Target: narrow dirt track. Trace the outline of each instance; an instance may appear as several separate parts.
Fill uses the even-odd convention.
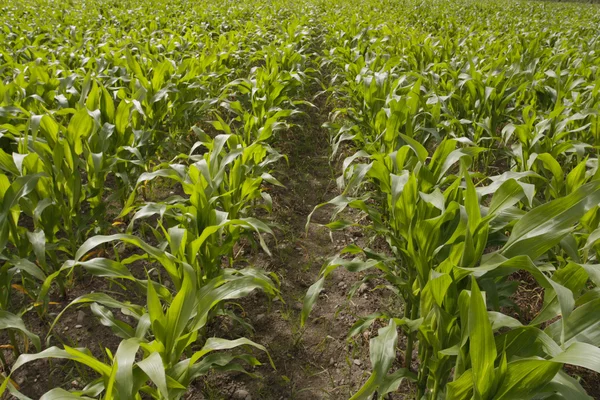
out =
[[[367,379],[370,369],[368,354],[368,337],[352,343],[346,340],[346,334],[359,315],[366,315],[375,311],[381,299],[366,292],[349,300],[346,293],[357,280],[357,276],[340,269],[329,280],[304,329],[300,327],[300,314],[303,296],[310,285],[314,283],[324,262],[347,244],[360,238],[348,234],[338,233],[331,235],[328,229],[320,225],[329,222],[329,210],[322,208],[315,213],[307,232],[305,228],[308,216],[315,206],[336,196],[335,170],[329,164],[330,147],[325,129],[321,127],[328,115],[316,108],[294,123],[298,125],[282,133],[275,145],[280,152],[287,155],[289,161],[278,164],[277,177],[286,187],[272,190],[273,212],[268,218],[277,226],[275,238],[269,245],[273,254],[270,258],[260,252],[253,252],[247,258],[248,264],[276,273],[281,282],[281,291],[284,302],[276,301],[269,305],[259,293],[241,303],[255,329],[253,340],[267,346],[277,369],[271,369],[266,363],[254,371],[263,378],[257,379],[240,374],[215,374],[206,381],[201,389],[207,398],[244,398],[246,392],[254,399],[347,399]]]

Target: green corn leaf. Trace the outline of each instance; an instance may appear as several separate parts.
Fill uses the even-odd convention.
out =
[[[0,310],[0,330],[9,329],[14,329],[19,331],[26,335],[31,341],[39,352],[41,348],[41,342],[38,336],[27,329],[22,319],[19,317],[9,312],[4,310]]]
[[[197,312],[190,329],[194,331],[205,325],[209,313],[212,308],[223,300],[234,299],[244,297],[256,289],[260,289],[270,294],[274,294],[274,289],[273,282],[269,279],[256,276],[233,276],[229,277],[223,276],[215,278],[208,282],[198,291],[196,304]]]
[[[10,263],[15,266],[9,270],[13,271],[20,270],[25,271],[33,277],[43,282],[47,278],[43,271],[34,263],[26,259],[19,259],[14,261],[10,261]]]
[[[246,338],[240,338],[235,340],[231,340],[216,338],[209,338],[206,342],[201,350],[193,354],[193,355],[190,359],[190,365],[194,364],[200,359],[209,353],[213,351],[222,350],[226,350],[245,345],[249,345],[259,349],[266,353],[269,357],[270,362],[272,367],[275,369],[275,365],[270,357],[269,353],[265,347],[250,340]]]
[[[559,371],[559,373],[555,376],[551,382],[547,384],[544,388],[540,390],[540,399],[545,394],[549,394],[553,397],[547,397],[549,398],[567,400],[592,400],[592,397],[587,394],[579,382],[567,374],[563,371]]]
[[[579,366],[593,371],[600,374],[600,348],[587,343],[575,342],[569,346],[566,350],[553,358],[552,361],[560,363],[564,363]]]
[[[521,360],[508,363],[506,374],[498,390],[494,396],[496,400],[531,399],[539,391],[551,381],[561,368],[561,364],[550,361],[532,359],[534,360]]]
[[[82,399],[87,400],[91,400],[94,398],[79,395],[72,393],[60,388],[55,388],[46,393],[40,397],[40,400],[76,400],[74,399],[80,400]]]
[[[166,336],[164,344],[166,349],[174,350],[177,342],[180,338],[186,326],[189,322],[195,312],[196,292],[196,277],[190,266],[184,269],[184,277],[182,282],[182,286],[170,305],[165,315],[165,323],[164,327]],[[177,360],[169,360],[173,363]],[[180,355],[173,353],[178,357]]]
[[[74,261],[77,262],[83,258],[86,253],[103,244],[114,241],[120,241],[124,243],[130,244],[139,248],[160,262],[170,276],[177,288],[180,285],[179,270],[176,259],[170,254],[164,251],[149,245],[147,243],[135,236],[126,234],[116,234],[114,235],[100,235],[94,236],[85,241],[76,252]]]
[[[546,168],[551,171],[552,174],[559,184],[559,186],[562,186],[562,182],[564,179],[564,173],[561,166],[551,154],[547,153],[541,153],[543,154],[538,154],[537,159],[543,162]]]
[[[112,367],[105,364],[96,359],[91,353],[88,349],[81,349],[73,348],[68,346],[64,346],[64,351],[68,354],[67,358],[87,366],[100,374],[104,377],[109,377],[112,372]],[[51,356],[57,358],[62,358],[57,356]]]
[[[101,89],[102,93],[100,101],[100,110],[104,119],[109,123],[114,124],[115,118],[115,107],[113,99],[107,89],[103,86]]]
[[[115,125],[116,131],[122,136],[120,137],[125,137],[126,131],[129,124],[130,112],[133,104],[128,102],[124,100],[119,103],[116,111],[115,118]],[[123,144],[128,144],[127,142]]]
[[[83,108],[74,114],[69,123],[67,130],[67,139],[72,147],[76,155],[81,155],[83,151],[82,139],[88,138],[91,135],[94,128],[93,120],[89,115],[87,109]]]
[[[600,346],[600,297],[584,304],[574,310],[565,321],[557,321],[548,326],[545,331],[556,340],[560,340],[562,331],[563,324],[565,325],[564,332],[565,345],[570,345],[579,341],[591,344],[596,346]]]
[[[110,376],[112,369],[111,367],[100,362],[93,357],[80,350],[65,346],[64,350],[57,347],[52,347],[35,354],[23,354],[18,358],[13,366],[12,371],[16,370],[25,364],[36,360],[50,358],[67,359],[76,361],[89,367],[99,373],[105,376]]]
[[[514,328],[508,332],[497,335],[495,339],[497,352],[504,352],[508,358],[515,356],[525,357],[536,356],[540,357],[555,356],[562,352],[561,347],[557,344],[555,340],[543,331],[536,327],[530,326],[523,326]]]
[[[478,268],[464,268],[465,271],[469,271],[475,274],[475,276],[480,276],[491,271],[503,274],[502,270],[509,271],[512,269],[520,269],[525,270],[533,275],[538,284],[545,288],[548,296],[556,295],[562,316],[561,322],[561,343],[564,343],[566,326],[564,321],[568,319],[575,306],[575,300],[572,291],[551,279],[548,279],[532,261],[528,256],[519,256],[508,259],[499,254],[495,254],[483,263]],[[540,316],[546,314],[543,318],[539,316],[536,320],[537,323],[544,322],[553,317],[552,313],[546,313],[544,309],[540,312]]]
[[[480,290],[474,277],[472,277],[471,284],[471,292],[469,312],[469,341],[470,345],[469,352],[471,356],[471,362],[473,374],[474,386],[478,394],[484,399],[488,397],[492,389],[495,373],[494,366],[497,353],[492,330],[492,326],[489,321],[484,299]]]
[[[119,362],[115,359],[112,366],[111,373],[107,380],[105,391],[106,395],[105,396],[105,400],[112,400],[116,397],[114,395],[115,389],[117,376],[119,372]],[[127,386],[131,386],[129,381],[126,382]],[[123,383],[122,386],[126,386]]]
[[[386,394],[391,393],[397,392],[399,387],[403,380],[407,379],[413,382],[417,380],[417,375],[410,371],[405,368],[400,368],[393,373],[386,376],[377,389],[377,393],[382,396]]]
[[[523,198],[525,194],[521,185],[515,179],[509,179],[502,184],[494,194],[488,211],[488,215],[495,215],[512,206],[519,202]]]
[[[138,338],[131,338],[121,341],[114,356],[113,363],[117,365],[117,370],[114,376],[114,383],[120,398],[133,398],[133,392],[132,394],[133,387],[132,383],[133,379],[133,366],[135,362],[135,357],[140,345]],[[107,384],[107,393],[110,393],[109,389]],[[111,372],[110,376],[113,376]]]
[[[303,307],[301,313],[301,326],[304,326],[308,317],[314,306],[319,295],[323,289],[325,282],[325,277],[323,276],[316,282],[310,286],[303,300]]]
[[[147,308],[151,326],[154,334],[157,339],[162,343],[166,342],[166,320],[162,305],[155,289],[154,285],[150,284],[147,287]]]
[[[112,312],[107,308],[102,306],[97,303],[92,303],[90,307],[91,311],[99,318],[101,324],[108,327],[118,336],[124,339],[128,339],[136,336],[134,330],[126,323],[115,318]]]
[[[116,300],[104,293],[88,293],[77,298],[67,305],[56,317],[49,329],[50,332],[63,314],[71,307],[78,304],[94,303],[98,303],[111,308],[127,309],[136,314],[141,316],[143,313],[142,307],[127,302],[123,302]]]
[[[574,192],[563,198],[557,199],[536,208],[528,213],[515,225],[507,243],[501,251],[504,256],[513,257],[519,255],[527,255],[532,259],[536,259],[554,246],[573,229],[573,225],[590,209],[600,203],[600,181],[594,181],[582,186]]]
[[[152,381],[156,386],[164,398],[169,398],[167,383],[167,379],[165,373],[165,368],[161,357],[159,353],[156,352],[151,354],[147,357],[136,364]]]
[[[566,181],[566,193],[571,193],[580,187],[584,184],[586,180],[587,164],[588,160],[586,159],[582,160],[579,164],[568,173]]]
[[[370,355],[372,367],[372,371],[371,375],[367,381],[351,398],[353,400],[368,399],[379,387],[383,383],[392,364],[395,358],[398,334],[397,333],[395,321],[391,320],[388,326],[380,329],[377,337],[370,340]]]
[[[462,374],[456,379],[452,382],[448,384],[447,389],[447,400],[468,400],[473,398],[473,382],[474,378],[473,375],[472,370],[469,369]]]

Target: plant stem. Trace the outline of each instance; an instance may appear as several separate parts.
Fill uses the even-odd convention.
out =
[[[409,332],[407,335],[407,344],[405,354],[404,367],[410,370],[411,369],[412,359],[412,355],[414,344],[414,332]]]
[[[3,371],[7,374],[9,373],[9,367],[2,350],[0,350],[0,361],[2,364]]]
[[[13,331],[12,330],[8,330],[8,334],[10,342],[13,347],[13,351],[15,355],[15,359],[19,357],[21,353],[20,352],[16,338]]]
[[[63,277],[59,276],[57,280],[58,286],[59,284],[60,291],[62,298],[67,299],[67,294],[65,284]]]
[[[425,345],[420,345],[420,349],[419,353],[423,355],[420,359],[421,359],[421,363],[419,367],[417,382],[417,398],[418,400],[422,399],[426,391],[427,375],[424,373],[427,368],[427,362],[429,355],[429,348]]]
[[[416,332],[409,332],[407,339],[407,344],[405,356],[405,368],[410,369],[412,362],[412,356],[414,345],[415,336]],[[405,317],[409,318],[413,320],[417,318],[418,308],[419,307],[418,303],[418,299],[411,299],[407,306],[405,310]],[[410,315],[408,312],[410,308]]]
[[[434,383],[433,391],[432,395],[432,399],[435,400],[438,398],[440,387],[440,381],[436,379]]]

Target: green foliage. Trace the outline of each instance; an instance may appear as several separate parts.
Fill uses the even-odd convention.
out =
[[[332,161],[345,153],[338,185],[343,194],[317,207],[333,207],[330,229],[337,230],[352,226],[387,241],[387,248],[377,251],[352,244],[322,267],[320,278],[306,293],[301,323],[305,324],[328,276],[338,267],[385,279],[393,294],[401,297],[405,309],[379,312],[358,321],[348,335],[353,336],[368,328],[377,319],[392,321],[372,341],[372,354],[380,354],[382,345],[393,355],[399,346],[404,355],[404,368],[393,374],[416,381],[417,399],[588,398],[580,385],[561,370],[567,363],[598,371],[598,365],[576,357],[579,347],[588,349],[593,360],[599,349],[591,331],[597,326],[591,308],[597,292],[596,254],[587,244],[597,243],[599,192],[597,147],[598,125],[597,42],[591,38],[597,33],[598,11],[596,7],[519,2],[497,3],[471,1],[380,4],[375,8],[348,1],[321,17],[329,25],[321,58],[333,79],[322,84],[334,109],[326,126],[331,133]],[[544,290],[544,302],[532,321],[519,321],[507,315],[515,287],[506,279],[519,269],[531,275]],[[374,357],[372,375],[354,397],[384,396],[392,388],[383,380],[391,366],[384,357]],[[346,208],[358,211],[360,224],[347,220]],[[401,341],[390,333],[398,326],[406,339]],[[419,356],[412,360],[415,345]]]
[[[33,343],[38,353],[21,355],[10,368],[2,353],[3,369],[13,371],[27,363],[41,358],[64,358],[92,368],[99,376],[80,391],[51,390],[43,398],[170,399],[182,398],[193,380],[213,370],[242,371],[262,364],[251,354],[235,347],[266,349],[244,337],[232,340],[209,337],[208,324],[216,315],[229,313],[236,322],[243,322],[226,304],[261,289],[271,298],[279,295],[277,277],[249,267],[239,268],[234,250],[243,244],[257,244],[270,255],[264,236],[273,234],[269,224],[257,217],[272,208],[268,187],[280,184],[272,172],[273,164],[285,157],[273,148],[278,131],[292,127],[292,120],[311,104],[304,99],[305,87],[314,71],[308,66],[305,46],[314,34],[306,29],[308,17],[289,15],[285,28],[253,12],[259,2],[234,8],[217,2],[201,4],[180,0],[173,2],[28,2],[2,5],[0,35],[0,193],[0,329],[8,331],[16,358]],[[51,347],[43,350],[40,338],[28,330],[21,317],[34,309],[43,321],[60,296],[64,297],[85,275],[107,280],[124,293],[85,293],[61,310],[50,331],[70,307],[89,307],[98,320],[122,340],[115,354],[106,349],[107,361],[85,349]],[[261,2],[268,14],[288,13],[284,3]],[[140,305],[122,298],[130,292],[146,299]],[[0,388],[22,397],[8,378]],[[134,324],[121,319],[114,309],[136,320]],[[24,301],[13,295],[16,289],[23,294]]]
[[[279,132],[300,124],[308,110],[332,111],[325,126],[330,133],[332,163],[340,160],[339,195],[318,207],[333,207],[329,229],[362,228],[371,240],[382,238],[386,246],[351,245],[327,262],[305,298],[300,322],[305,325],[328,276],[338,267],[383,278],[388,289],[403,302],[403,309],[377,312],[358,321],[348,334],[353,337],[381,318],[387,323],[371,341],[372,373],[353,398],[366,399],[396,391],[403,379],[415,380],[418,399],[500,399],[589,398],[579,383],[563,371],[565,363],[600,372],[600,317],[598,300],[600,236],[600,174],[597,150],[600,142],[599,11],[594,5],[512,1],[446,0],[364,2],[307,0],[296,2],[253,0],[246,2],[113,0],[56,2],[35,0],[0,5],[0,329],[5,330],[16,360],[11,367],[1,351],[4,370],[0,389],[23,399],[7,373],[39,358],[63,358],[89,367],[97,376],[80,391],[51,390],[42,398],[181,399],[193,380],[212,371],[244,371],[261,363],[249,350],[266,348],[244,337],[229,340],[210,337],[210,319],[230,311],[226,304],[260,289],[270,297],[279,296],[277,276],[238,263],[235,250],[247,242],[269,255],[266,237],[274,234],[264,215],[272,209],[271,186],[279,186],[277,164],[287,157],[278,151]],[[119,291],[83,294],[62,309],[50,328],[72,307],[86,307],[122,341],[115,353],[92,354],[89,349],[48,345],[28,328],[24,315],[34,310],[40,319],[85,276],[107,281]],[[543,302],[530,321],[508,316],[516,286],[509,278],[516,271],[530,275],[544,291]],[[394,363],[398,347],[404,355],[402,369]],[[345,210],[354,209],[359,219],[351,220]]]

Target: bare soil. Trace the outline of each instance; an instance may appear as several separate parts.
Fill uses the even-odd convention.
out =
[[[288,156],[289,162],[278,165],[278,178],[287,187],[273,189],[273,213],[268,217],[276,226],[276,237],[270,245],[273,256],[268,258],[264,253],[256,252],[247,256],[248,263],[277,274],[281,281],[281,290],[284,301],[267,302],[259,295],[240,301],[255,329],[253,339],[267,347],[277,368],[275,371],[267,364],[255,371],[263,376],[260,380],[241,374],[224,376],[217,373],[197,385],[200,393],[190,393],[190,399],[212,398],[228,399],[245,390],[255,399],[347,399],[367,380],[371,369],[368,350],[368,339],[376,333],[376,328],[355,340],[348,340],[346,334],[359,317],[375,312],[390,301],[383,292],[376,290],[364,290],[350,299],[347,292],[361,277],[339,268],[328,281],[305,327],[300,327],[300,313],[305,292],[318,278],[319,272],[328,259],[348,244],[361,239],[361,233],[332,233],[321,225],[330,222],[328,209],[317,209],[306,231],[307,217],[315,206],[338,195],[334,177],[334,171],[329,162],[329,146],[327,132],[320,126],[323,121],[316,115],[309,115],[294,128],[282,134],[277,143],[278,149]]]

